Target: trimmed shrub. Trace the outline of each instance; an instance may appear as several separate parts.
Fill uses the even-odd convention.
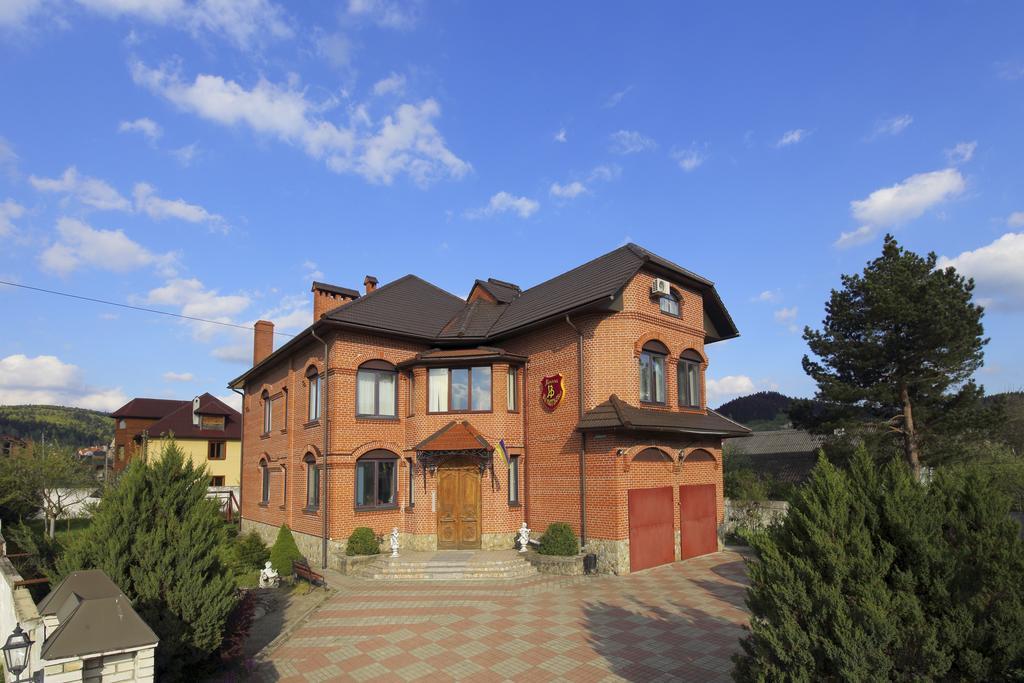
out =
[[[358,527],[353,531],[348,540],[346,548],[346,555],[350,556],[359,555],[372,555],[380,553],[380,543],[375,533],[370,529],[366,527]]]
[[[292,562],[304,559],[296,544],[289,527],[285,524],[281,526],[274,544],[270,552],[270,559],[273,567],[281,576],[289,576],[293,574]]]
[[[538,553],[546,555],[571,556],[579,553],[579,545],[577,537],[569,524],[562,522],[557,522],[549,525],[547,529],[540,539]]]

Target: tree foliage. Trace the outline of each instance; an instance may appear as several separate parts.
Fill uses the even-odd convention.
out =
[[[221,644],[227,619],[237,601],[231,573],[222,563],[220,549],[227,537],[217,503],[206,498],[208,478],[204,468],[195,468],[172,441],[164,447],[161,457],[145,462],[134,460],[96,508],[91,526],[72,541],[57,566],[61,575],[84,568],[100,568],[130,597],[136,610],[161,639],[155,659],[161,680],[176,680],[210,656]]]
[[[799,425],[820,430],[871,419],[899,437],[904,456],[916,475],[919,471],[921,447],[934,435],[956,433],[964,426],[978,423],[981,391],[969,378],[982,364],[984,340],[982,323],[983,309],[972,301],[974,283],[951,268],[937,269],[935,253],[922,257],[901,247],[887,234],[881,256],[868,263],[862,274],[842,275],[842,289],[831,291],[822,330],[805,329],[804,337],[816,359],[804,356],[803,368],[818,385],[817,397],[825,406],[796,405],[790,414]]]
[[[40,444],[33,444],[30,449],[0,459],[0,511],[9,522],[14,518],[20,520],[42,511],[47,523],[47,533],[53,539],[56,520],[67,515],[70,508],[80,504],[97,489],[97,481],[90,467],[84,463],[69,449],[53,446],[44,447]]]
[[[747,601],[752,614],[750,635],[742,641],[743,652],[735,657],[735,680],[1018,680],[1024,673],[1024,543],[1018,537],[1019,526],[1009,517],[1009,501],[990,487],[990,474],[975,465],[943,468],[929,484],[919,484],[897,459],[880,468],[862,448],[854,457],[848,474],[821,459],[808,483],[798,492],[784,523],[750,539],[756,557],[749,563],[750,585]]]
[[[84,446],[109,444],[113,438],[114,428],[113,421],[108,414],[88,409],[47,405],[11,405],[0,407],[0,433],[13,435],[38,442],[45,436],[46,442],[73,448]]]
[[[274,544],[271,549],[270,558],[273,567],[281,576],[291,576],[293,572],[293,562],[305,558],[299,550],[288,525],[284,524],[280,528]]]

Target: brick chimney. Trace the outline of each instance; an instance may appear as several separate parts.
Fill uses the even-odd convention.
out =
[[[274,324],[268,321],[258,320],[254,325],[253,367],[257,365],[270,355],[273,351],[273,344]]]
[[[360,296],[356,290],[318,282],[313,282],[311,290],[313,292],[314,314],[313,322],[320,320],[325,314],[337,307],[354,300]]]
[[[377,288],[378,280],[375,276],[370,275],[366,275],[364,281],[365,293],[368,294],[372,292]]]

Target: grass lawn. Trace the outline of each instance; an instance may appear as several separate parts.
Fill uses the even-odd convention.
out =
[[[91,525],[91,518],[75,518],[71,519],[58,520],[55,525],[55,530],[57,538],[65,547],[72,537],[81,533]],[[46,521],[42,519],[27,520],[26,524],[35,531],[40,533],[44,533],[46,529]]]

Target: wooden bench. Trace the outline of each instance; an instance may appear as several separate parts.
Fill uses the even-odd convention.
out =
[[[327,587],[323,575],[311,569],[307,561],[305,559],[301,560],[293,560],[292,566],[294,574],[299,578],[306,580],[312,585],[317,586],[322,586],[326,589]]]

